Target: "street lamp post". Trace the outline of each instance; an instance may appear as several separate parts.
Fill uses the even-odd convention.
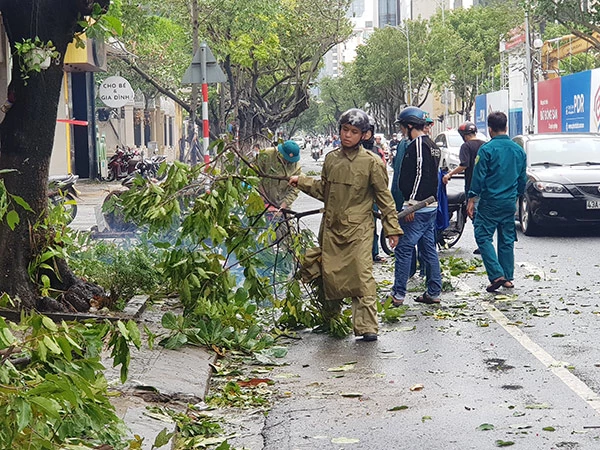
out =
[[[543,41],[538,38],[534,39],[533,44],[531,41],[531,34],[528,11],[525,12],[525,35],[526,59],[525,63],[526,69],[527,91],[527,126],[526,131],[529,135],[535,133],[534,118],[535,105],[534,90],[534,58],[532,54],[532,48],[537,52],[543,45]]]
[[[404,27],[398,27],[399,30],[405,35],[407,44],[408,79],[409,88],[408,93],[408,104],[412,106],[412,90],[411,67],[410,43],[409,35],[409,31],[407,22],[404,22]]]

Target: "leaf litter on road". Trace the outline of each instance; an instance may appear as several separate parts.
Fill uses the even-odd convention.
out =
[[[341,372],[348,371],[354,369],[355,366],[357,362],[356,361],[354,362],[349,362],[337,367],[328,368],[327,371],[330,372]]]
[[[334,438],[330,441],[335,444],[352,444],[359,443],[361,439],[353,438],[340,437],[338,438]]]

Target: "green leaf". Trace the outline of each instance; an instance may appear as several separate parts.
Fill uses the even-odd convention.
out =
[[[402,406],[395,406],[387,410],[390,411],[400,411],[408,409],[408,406],[404,405],[400,405]]]
[[[30,424],[32,417],[32,412],[30,404],[23,399],[19,397],[16,402],[17,412],[17,428],[18,432],[22,431]]]
[[[10,196],[12,200],[24,209],[29,212],[34,212],[33,210],[27,202],[21,197],[17,195],[11,194]]]
[[[117,321],[117,326],[120,332],[125,339],[129,339],[129,331],[126,326],[121,320]]]
[[[4,328],[0,328],[0,347],[4,348],[8,347],[13,344],[16,340],[15,338],[8,328],[2,327]],[[6,324],[2,323],[2,326]],[[3,318],[2,322],[4,322]]]
[[[129,333],[129,338],[132,343],[136,346],[136,348],[140,349],[141,345],[141,334],[137,324],[133,320],[129,320],[126,325],[127,329]]]
[[[43,342],[50,351],[55,354],[62,354],[62,351],[60,347],[54,340],[54,339],[47,335],[43,337]]]
[[[492,424],[486,423],[482,423],[477,429],[481,431],[495,430],[494,429],[494,425]]]
[[[108,15],[104,15],[102,19],[108,26],[108,28],[116,34],[120,36],[123,34],[123,26],[119,18],[112,16]]]
[[[545,431],[553,432],[557,430],[555,428],[551,426],[546,426],[548,427],[543,427],[542,430]]]
[[[53,320],[46,316],[42,316],[42,322],[43,326],[49,330],[54,332],[58,331],[58,328],[56,324]]]
[[[363,396],[365,394],[358,392],[344,392],[340,393],[340,396],[348,398],[358,398]]]
[[[160,433],[156,436],[153,447],[154,446],[155,448],[159,448],[168,444],[171,439],[175,433],[169,433],[167,429],[168,428],[163,428]]]
[[[495,444],[498,447],[505,447],[514,445],[514,443],[513,441],[509,441],[497,440],[496,439]]]
[[[15,210],[11,210],[6,215],[6,217],[7,225],[11,228],[9,229],[14,230],[16,226],[20,221],[19,215],[18,214]]]
[[[38,406],[47,414],[51,417],[58,419],[60,418],[60,406],[55,400],[40,396],[36,396],[29,398],[29,402],[34,404]]]
[[[162,316],[161,323],[164,328],[171,330],[175,330],[179,328],[178,319],[176,315],[171,312],[167,312]]]

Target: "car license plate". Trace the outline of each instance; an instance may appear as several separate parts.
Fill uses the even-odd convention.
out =
[[[586,203],[586,209],[600,209],[600,200],[587,200]]]

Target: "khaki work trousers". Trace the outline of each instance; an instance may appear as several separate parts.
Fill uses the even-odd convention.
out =
[[[352,297],[352,315],[354,334],[357,336],[361,336],[367,333],[371,333],[378,334],[377,305],[377,296],[366,296],[364,297]]]
[[[364,297],[352,297],[352,313],[353,331],[356,336],[362,336],[366,333],[378,334],[377,305],[377,296],[366,296]],[[326,300],[323,305],[323,315],[327,320],[341,313],[342,300]]]

